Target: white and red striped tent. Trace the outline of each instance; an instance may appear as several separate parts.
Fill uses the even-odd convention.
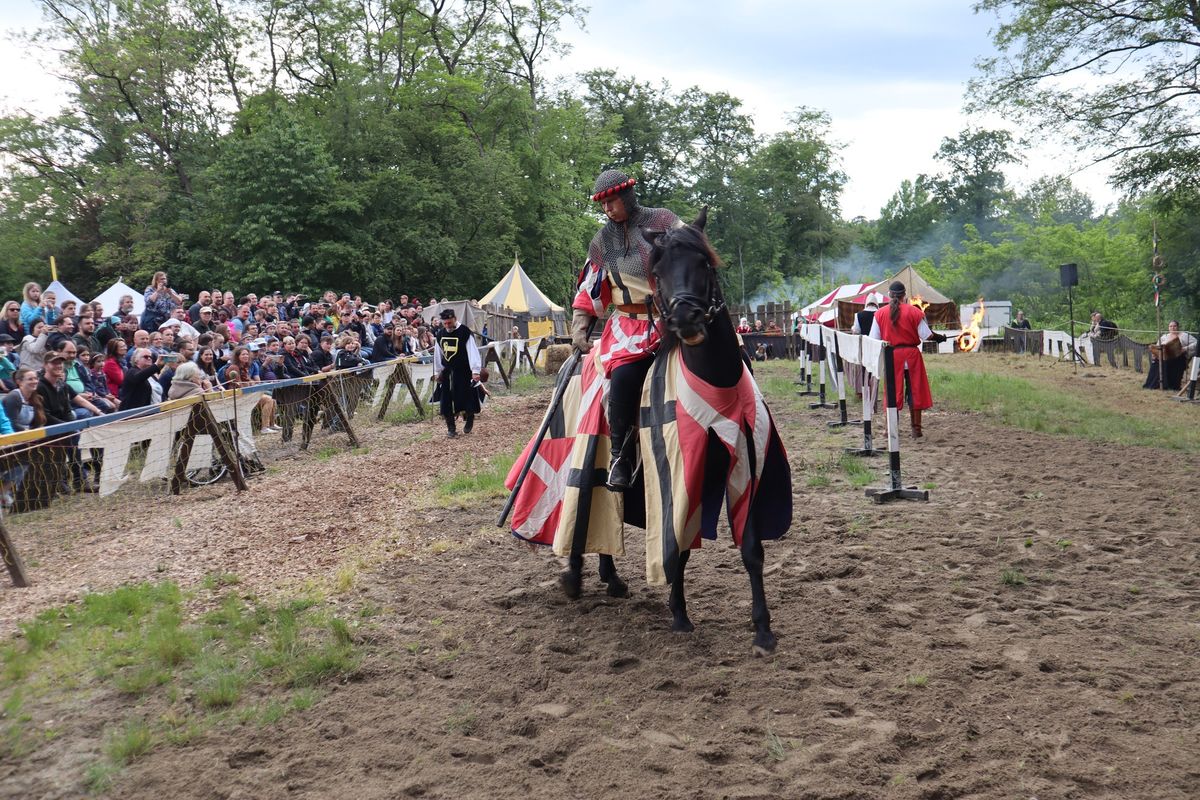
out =
[[[837,287],[816,301],[802,308],[799,312],[803,320],[810,322],[818,322],[824,325],[835,326],[837,318],[837,301],[857,297],[875,284],[872,283],[851,283]]]

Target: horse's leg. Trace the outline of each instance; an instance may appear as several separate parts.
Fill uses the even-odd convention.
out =
[[[560,574],[559,581],[561,587],[568,598],[576,601],[582,594],[582,577],[583,555],[572,553],[568,558],[568,568]]]
[[[673,618],[672,631],[678,633],[690,633],[695,629],[687,614],[684,587],[685,569],[691,550],[684,550],[679,556],[676,576],[671,586],[669,605]]]
[[[743,536],[741,549],[742,559],[750,579],[752,595],[752,620],[756,630],[752,651],[755,656],[766,656],[775,650],[777,640],[770,628],[770,614],[766,602],[763,578],[764,553],[762,543],[759,539],[752,522],[748,521]]]
[[[619,598],[624,598],[629,596],[628,586],[617,573],[613,556],[608,554],[599,554],[599,574],[601,582],[607,584],[607,594],[612,597]]]
[[[590,465],[594,464],[597,446],[596,437],[592,436],[588,440],[583,461],[585,466],[576,513],[575,523],[568,560],[568,569],[560,574],[559,583],[567,597],[573,600],[578,600],[582,592],[582,575],[583,555],[585,550],[591,510],[592,492],[592,485],[587,476],[591,473]]]

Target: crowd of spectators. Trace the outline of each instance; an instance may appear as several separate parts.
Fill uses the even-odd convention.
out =
[[[168,274],[159,271],[144,292],[144,311],[136,316],[134,296],[123,296],[113,314],[99,303],[59,302],[53,293],[32,282],[24,286],[22,302],[5,302],[0,318],[0,434],[138,408],[197,393],[350,368],[403,355],[431,361],[433,334],[421,318],[422,302],[406,295],[371,306],[359,297],[327,291],[320,299],[281,293],[236,295],[231,291],[200,290],[194,299],[170,286]],[[262,433],[277,433],[270,395],[261,397]]]

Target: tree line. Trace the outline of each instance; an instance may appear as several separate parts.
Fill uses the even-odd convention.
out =
[[[1018,192],[1004,174],[1020,160],[1021,144],[1006,132],[973,129],[946,136],[937,154],[940,172],[906,179],[875,219],[843,220],[838,200],[847,179],[826,113],[798,107],[780,134],[760,135],[736,96],[635,78],[613,69],[595,69],[564,83],[548,79],[564,23],[585,21],[586,8],[572,0],[199,0],[42,0],[45,24],[32,40],[57,47],[68,101],[48,119],[18,112],[1,117],[0,286],[11,298],[26,279],[45,279],[47,256],[57,255],[62,281],[84,295],[121,277],[137,287],[161,269],[179,286],[219,285],[236,291],[349,289],[369,297],[403,293],[479,297],[504,273],[515,252],[537,284],[560,303],[568,297],[599,216],[587,197],[596,174],[613,165],[636,172],[644,204],[668,206],[684,216],[710,205],[709,234],[727,266],[721,273],[728,298],[809,300],[835,280],[880,277],[910,262],[959,302],[981,294],[1018,303],[1038,322],[1066,321],[1056,265],[1072,260],[1083,268],[1078,300],[1129,326],[1151,323],[1151,231],[1157,226],[1166,263],[1166,311],[1189,320],[1198,307],[1200,230],[1191,223],[1200,193],[1189,118],[1162,76],[1158,104],[1149,84],[1077,97],[1048,79],[1066,68],[1063,41],[1118,53],[1155,35],[1181,37],[1190,20],[1174,3],[1156,5],[1157,22],[1099,26],[1088,15],[1118,13],[1111,5],[989,0],[978,7],[1009,21],[997,29],[997,44],[1012,57],[982,62],[970,102],[1020,117],[1065,107],[1074,140],[1121,162],[1117,176],[1129,199],[1102,214],[1062,176],[1049,176]],[[1162,46],[1160,59],[1187,59],[1188,51]],[[1083,52],[1076,68],[1091,68]]]

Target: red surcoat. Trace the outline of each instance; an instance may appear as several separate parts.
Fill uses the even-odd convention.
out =
[[[893,346],[896,402],[897,407],[904,407],[904,383],[907,379],[912,400],[912,409],[919,410],[930,408],[933,404],[921,350],[922,339],[918,329],[925,318],[919,307],[902,302],[898,322],[892,323],[890,305],[886,305],[876,312],[875,321],[880,331],[880,338]]]

